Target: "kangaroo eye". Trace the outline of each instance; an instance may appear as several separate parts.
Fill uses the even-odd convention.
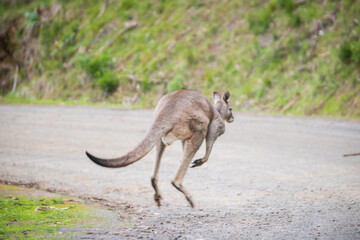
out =
[[[232,107],[229,107],[229,110],[232,111]]]

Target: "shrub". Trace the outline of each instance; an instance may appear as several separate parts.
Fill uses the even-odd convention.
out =
[[[96,80],[97,83],[104,92],[109,93],[115,92],[119,85],[119,80],[118,78],[114,73],[110,71],[107,71],[103,73],[103,75]]]
[[[112,71],[113,66],[113,62],[111,58],[108,54],[105,53],[97,56],[91,56],[83,54],[79,56],[78,61],[82,69],[87,73],[93,78],[96,79],[96,82],[103,91],[107,93],[111,93],[115,91],[119,85],[119,79]]]
[[[271,9],[269,8],[263,8],[261,9],[257,10],[255,14],[250,16],[248,20],[249,24],[249,28],[255,33],[253,34],[261,34],[265,33],[268,29],[272,20],[271,15]]]
[[[344,43],[340,46],[339,53],[339,57],[341,61],[345,64],[355,63],[356,64],[360,63],[360,41],[356,41],[358,42],[348,42]]]
[[[351,46],[352,54],[352,60],[356,63],[360,63],[360,41],[356,41],[358,42],[353,42]]]
[[[288,14],[291,14],[293,12],[294,8],[294,1],[292,0],[277,0],[277,5],[281,8],[285,10]]]
[[[107,54],[102,54],[98,56],[94,56],[84,55],[84,54],[79,56],[78,60],[82,69],[87,73],[91,75],[91,76],[95,78],[99,78],[103,76],[105,72],[106,72],[113,67],[113,63],[109,55]]]
[[[348,64],[351,62],[352,53],[350,44],[349,43],[345,43],[341,45],[339,51],[339,57],[343,63]]]
[[[142,87],[145,92],[149,92],[150,91],[152,87],[152,83],[150,79],[151,78],[146,77],[143,81],[142,83]]]
[[[301,24],[301,17],[297,14],[293,16],[290,16],[290,22],[291,26],[296,27],[296,28],[300,26]]]
[[[168,92],[173,92],[177,90],[184,89],[184,81],[182,77],[177,76],[173,78],[169,83],[168,88]]]

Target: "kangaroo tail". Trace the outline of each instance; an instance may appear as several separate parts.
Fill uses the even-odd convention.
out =
[[[156,142],[156,140],[160,138],[162,131],[158,129],[155,129],[151,128],[145,137],[139,145],[133,150],[129,152],[125,155],[121,157],[117,158],[109,159],[104,159],[96,157],[86,151],[86,155],[95,163],[101,166],[111,168],[117,168],[124,167],[133,163],[139,160],[145,156],[154,146]]]

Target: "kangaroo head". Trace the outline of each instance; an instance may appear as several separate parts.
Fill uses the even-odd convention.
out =
[[[232,112],[232,108],[229,104],[230,94],[227,90],[223,95],[217,92],[213,92],[213,94],[214,106],[220,114],[223,119],[224,120],[230,123],[234,121],[234,117]]]

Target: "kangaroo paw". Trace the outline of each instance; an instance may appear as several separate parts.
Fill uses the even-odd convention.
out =
[[[198,160],[194,160],[192,163],[191,168],[197,167],[202,165],[204,163],[202,159],[196,159]]]

